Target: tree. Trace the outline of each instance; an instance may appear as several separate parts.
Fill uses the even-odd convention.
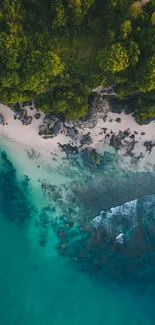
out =
[[[130,41],[129,44],[128,48],[128,52],[129,58],[130,66],[134,66],[138,63],[140,54],[140,51],[137,43],[133,41]]]
[[[155,23],[155,12],[153,13],[152,13],[151,17],[152,25],[154,25]]]
[[[99,66],[105,71],[109,71],[114,73],[119,71],[124,70],[129,66],[129,57],[127,52],[124,46],[119,43],[116,43],[108,47],[106,47],[101,51],[99,53],[98,58]]]
[[[132,30],[131,21],[130,20],[126,20],[125,22],[121,24],[121,29],[122,37],[123,39],[127,39],[128,35],[131,34]]]
[[[137,82],[139,89],[143,92],[147,92],[152,90],[155,89],[155,56],[153,56],[148,59],[144,61],[139,72],[137,74]]]

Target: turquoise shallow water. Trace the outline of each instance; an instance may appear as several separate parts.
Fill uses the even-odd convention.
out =
[[[146,283],[143,290],[137,284],[139,280],[135,281],[132,289],[128,286],[121,283],[116,279],[109,278],[106,274],[83,271],[68,254],[59,254],[63,251],[59,247],[59,239],[63,240],[59,231],[59,236],[57,236],[57,225],[54,225],[54,221],[61,217],[58,223],[59,225],[64,219],[66,223],[75,221],[74,215],[82,226],[84,221],[88,223],[104,208],[109,208],[144,195],[155,193],[153,175],[148,173],[134,174],[119,170],[113,160],[108,160],[107,169],[100,171],[85,169],[78,160],[64,161],[58,169],[54,169],[55,179],[52,173],[52,167],[44,165],[44,177],[41,167],[39,177],[32,172],[32,163],[29,157],[24,156],[24,162],[17,154],[19,149],[14,146],[13,152],[8,150],[13,145],[5,142],[1,145],[0,168],[0,305],[0,325],[7,325],[52,325],[98,325],[102,324],[111,325],[132,325],[154,325],[154,274],[151,273],[151,282]],[[78,238],[71,233],[69,242],[75,242]],[[63,185],[56,187],[56,182],[60,183],[59,175],[62,175]],[[38,165],[38,161],[33,158],[34,164]],[[147,274],[143,281],[148,279]]]

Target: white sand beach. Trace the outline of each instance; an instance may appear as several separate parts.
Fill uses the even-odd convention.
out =
[[[120,114],[109,112],[105,122],[101,116],[94,128],[85,127],[84,125],[76,127],[77,135],[75,139],[71,138],[67,133],[67,127],[63,125],[61,131],[58,135],[51,138],[44,138],[38,134],[40,125],[42,125],[45,117],[45,113],[39,112],[41,117],[37,120],[34,116],[37,112],[35,108],[32,110],[27,106],[23,108],[27,110],[28,116],[32,116],[32,120],[31,124],[24,126],[20,120],[14,118],[14,113],[7,105],[0,104],[0,113],[4,118],[4,125],[0,125],[0,136],[11,140],[33,149],[43,154],[48,153],[59,154],[60,156],[64,154],[60,149],[59,145],[69,144],[76,147],[80,150],[89,146],[94,148],[99,152],[104,151],[109,146],[111,135],[118,135],[119,131],[125,132],[124,131],[128,130],[129,134],[125,139],[121,141],[121,146],[118,151],[119,155],[122,157],[128,157],[128,152],[129,144],[134,141],[134,147],[132,151],[132,161],[138,161],[138,167],[143,167],[147,168],[152,167],[155,163],[155,147],[152,146],[151,152],[148,152],[144,143],[151,141],[153,145],[155,142],[155,125],[154,121],[146,125],[138,125],[133,117],[124,113]],[[81,147],[81,140],[83,136],[89,134],[93,142],[89,144],[83,144]],[[70,124],[70,129],[72,128],[72,124]]]

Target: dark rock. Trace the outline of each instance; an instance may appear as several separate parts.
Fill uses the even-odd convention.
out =
[[[17,102],[16,104],[12,105],[10,105],[10,107],[14,112],[19,113],[21,109],[19,103]]]
[[[132,157],[133,156],[133,152],[132,152],[134,149],[136,143],[138,143],[138,141],[135,141],[133,138],[133,141],[129,142],[127,148],[126,152],[126,156],[129,155]]]
[[[56,118],[53,114],[47,114],[44,119],[44,122],[48,124],[52,124],[50,123],[53,122],[57,119]]]
[[[150,117],[146,119],[143,123],[145,125],[149,124],[150,123],[155,120],[155,117]]]
[[[136,96],[132,98],[128,98],[120,100],[121,99],[115,98],[111,98],[113,97],[108,98],[109,105],[110,111],[114,112],[119,114],[124,111],[127,114],[131,114],[133,113],[133,109],[134,107],[134,111],[139,108],[140,105],[138,101],[138,96]]]
[[[82,123],[83,122],[86,122],[88,119],[88,113],[87,115],[81,118]]]
[[[103,167],[104,163],[104,158],[100,155],[98,154],[94,148],[87,148],[82,151],[81,152],[81,156],[83,160],[83,163],[91,167]]]
[[[47,132],[47,126],[45,125],[40,125],[39,128],[39,135],[45,135]]]
[[[31,105],[30,108],[32,111],[34,109]]]
[[[144,120],[142,120],[138,117],[137,119],[135,116],[136,122],[140,125],[146,125],[150,123],[155,120],[155,117],[149,117]]]
[[[103,121],[106,122],[107,120],[107,116],[106,114],[103,118]]]
[[[23,121],[23,125],[27,126],[27,125],[31,124],[32,120],[32,116],[26,116]]]
[[[30,106],[32,105],[32,101],[26,101],[28,102],[23,102],[22,105],[22,107],[29,106]]]
[[[114,147],[116,151],[122,148],[123,146],[122,140],[123,140],[127,137],[129,136],[130,132],[129,130],[125,130],[124,132],[120,131],[119,132],[118,134],[112,134],[110,141],[110,146],[113,146]],[[133,135],[132,137],[131,135],[130,138],[134,139]],[[128,144],[131,149],[131,147],[130,142],[129,144]]]
[[[41,115],[40,113],[37,113],[34,115],[35,119],[39,119]]]
[[[129,129],[128,129],[124,131],[123,134],[125,138],[129,136],[131,132],[130,131]]]
[[[121,118],[117,117],[119,118],[116,118],[116,122],[119,123],[121,123]]]
[[[47,128],[46,130],[46,134],[49,135],[54,135],[53,128]]]
[[[62,122],[61,121],[57,121],[57,123],[56,121],[53,128],[53,132],[54,136],[56,136],[60,133],[62,125]]]
[[[93,141],[90,135],[90,133],[88,133],[84,135],[83,136],[80,142],[82,146],[86,144],[89,145],[93,143]]]
[[[145,132],[141,132],[141,135],[145,135]]]
[[[136,131],[133,132],[137,135],[139,133]]]
[[[4,119],[2,115],[0,113],[0,124],[3,125],[4,123]]]
[[[44,134],[43,139],[49,139],[53,137],[50,135],[45,135]]]
[[[27,115],[27,110],[23,109],[20,111],[20,117],[19,118],[21,119],[26,117]]]
[[[150,153],[151,153],[152,149],[155,145],[155,141],[154,143],[151,141],[146,141],[144,144],[145,148],[146,146],[146,151]]]
[[[129,136],[132,140],[133,139],[135,138],[135,134],[131,134],[133,135]]]
[[[67,136],[68,136],[74,140],[78,139],[77,138],[77,134],[80,133],[74,128],[67,128]]]
[[[75,146],[69,145],[71,144],[67,144],[61,145],[59,142],[59,147],[66,153],[67,157],[72,154],[74,155],[78,154],[78,148]]]
[[[122,149],[124,146],[126,151],[126,156],[129,155],[132,157],[133,156],[133,152],[132,151],[134,150],[135,144],[139,141],[135,141],[135,138],[134,140],[135,134],[134,136],[134,138],[132,134],[131,136],[129,137],[133,139],[133,140],[129,142],[128,143],[125,139],[127,134],[123,134],[126,132],[119,131],[118,135],[113,134],[111,137],[110,141],[110,145],[114,147],[116,151]],[[125,140],[125,143],[124,145],[122,141],[123,140]]]
[[[107,129],[108,128],[102,128],[103,132],[106,133]]]

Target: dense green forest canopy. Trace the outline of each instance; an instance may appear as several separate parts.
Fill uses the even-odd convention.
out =
[[[130,0],[0,0],[0,101],[7,104],[34,99],[38,107],[47,112],[62,112],[69,118],[79,118],[87,113],[88,105],[88,97],[94,87],[101,85],[106,86],[113,84],[118,85],[118,91],[120,98],[124,96],[133,95],[140,91],[141,97],[143,114],[148,116],[155,115],[155,108],[154,104],[155,96],[155,0],[144,0],[140,1]]]

